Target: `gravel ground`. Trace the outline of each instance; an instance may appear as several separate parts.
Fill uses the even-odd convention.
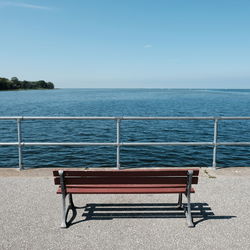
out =
[[[203,169],[199,184],[196,187],[196,193],[192,197],[195,228],[188,228],[182,212],[175,209],[173,205],[177,202],[177,195],[148,194],[140,195],[75,195],[74,199],[77,206],[82,206],[72,224],[68,229],[60,229],[61,209],[61,196],[56,194],[56,188],[53,183],[52,170],[28,170],[20,172],[16,170],[0,169],[0,249],[72,249],[127,249],[232,249],[250,249],[250,240],[249,236],[250,226],[249,210],[250,204],[250,168],[229,168],[215,171]]]

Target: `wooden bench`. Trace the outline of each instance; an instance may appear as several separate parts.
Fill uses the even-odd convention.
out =
[[[72,194],[152,194],[156,193],[171,194],[179,194],[177,207],[183,209],[184,209],[187,220],[188,227],[194,227],[191,211],[190,194],[195,192],[191,185],[199,183],[198,182],[199,169],[143,169],[138,170],[87,170],[83,171],[81,170],[67,171],[61,170],[57,171],[53,171],[55,185],[60,185],[56,193],[62,195],[62,222],[61,227],[65,228],[68,226],[66,221],[67,213],[71,208],[76,214],[76,208],[73,202]],[[187,205],[183,207],[182,200],[182,196],[184,193],[187,198]],[[66,210],[66,196],[69,195],[69,204]]]

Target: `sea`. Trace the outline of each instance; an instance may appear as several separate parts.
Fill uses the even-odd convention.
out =
[[[240,116],[250,116],[250,89],[245,89],[56,89],[52,90],[34,90],[0,91],[0,116],[113,116],[117,117],[130,116],[156,117],[169,116],[173,117]],[[27,142],[116,142],[116,122],[112,120],[28,120],[22,122],[22,141]],[[122,120],[120,142],[213,142],[214,125],[213,121],[205,120],[173,120],[169,121],[149,120]],[[112,146],[24,146],[22,150],[23,156],[23,163],[25,168],[58,167],[65,167],[69,168],[116,167],[116,147]],[[121,146],[120,151],[120,160],[121,168],[146,167],[212,166],[213,146]],[[218,142],[250,142],[250,120],[220,120],[218,128]],[[231,167],[250,166],[250,146],[217,146],[217,167]],[[0,146],[0,167],[18,168],[18,146]],[[17,125],[15,120],[0,120],[0,142],[17,142]]]

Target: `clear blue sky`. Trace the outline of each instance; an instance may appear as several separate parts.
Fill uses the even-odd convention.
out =
[[[36,0],[8,1],[0,0],[0,76],[8,77],[16,76],[22,80],[37,80],[42,79],[54,82],[57,87],[104,87],[187,88],[250,88],[250,0],[118,0]]]

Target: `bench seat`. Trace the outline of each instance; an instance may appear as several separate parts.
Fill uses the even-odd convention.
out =
[[[107,185],[104,184],[100,185],[67,185],[66,190],[67,193],[76,194],[139,194],[162,193],[181,193],[185,194],[186,190],[186,185],[184,184],[180,185],[176,184],[125,184],[105,184]],[[60,186],[57,191],[57,194],[62,194],[62,190]],[[193,193],[195,192],[194,188],[191,188],[190,192]]]

